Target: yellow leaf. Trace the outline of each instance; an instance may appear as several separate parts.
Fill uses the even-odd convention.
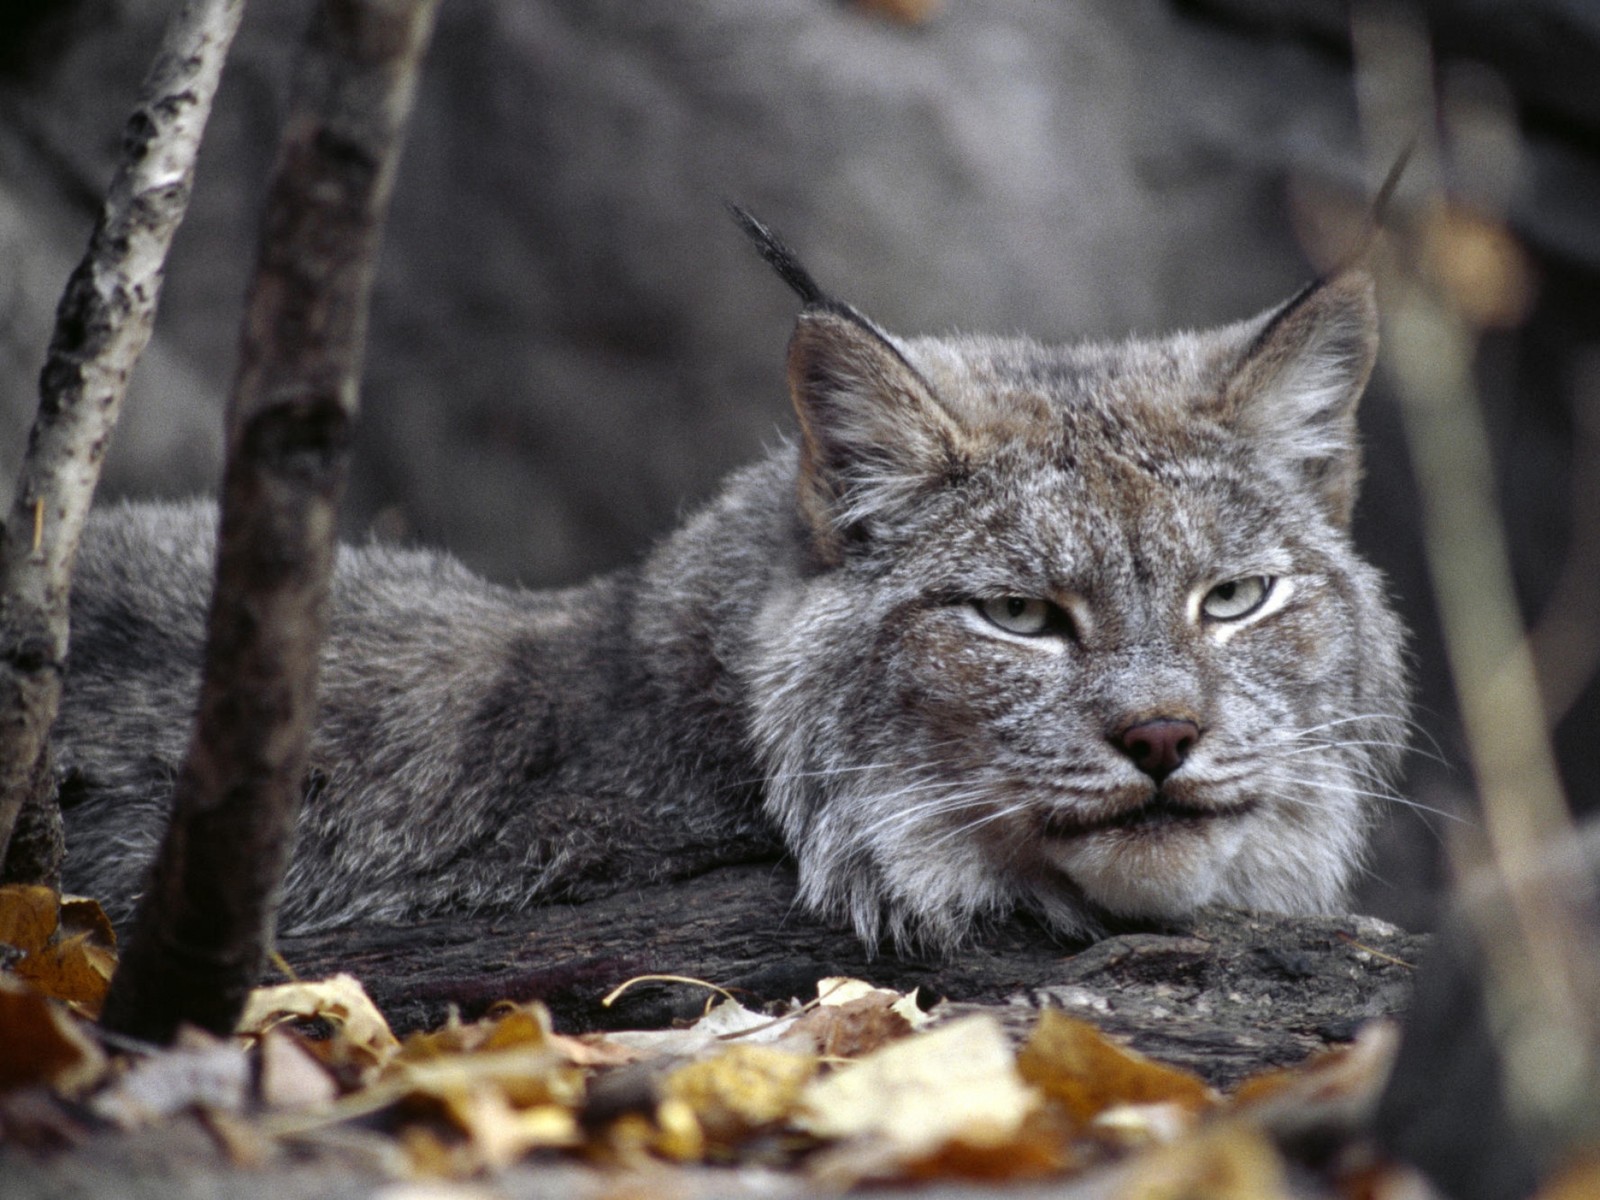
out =
[[[584,1087],[583,1075],[566,1061],[565,1055],[553,1047],[519,1046],[506,1049],[455,1054],[417,1062],[394,1061],[384,1076],[405,1093],[445,1099],[483,1087],[495,1088],[515,1107],[551,1104],[572,1108],[582,1102]]]
[[[549,1013],[542,1005],[514,1006],[491,1020],[482,1048],[491,1050],[521,1046],[548,1046],[552,1040]]]
[[[98,901],[90,898],[63,893],[59,898],[59,927],[66,934],[86,933],[90,935],[90,941],[114,952],[117,944],[114,928]]]
[[[333,1026],[336,1035],[327,1042],[307,1042],[307,1048],[327,1062],[335,1064],[350,1058],[356,1066],[369,1069],[384,1064],[400,1047],[386,1021],[354,976],[341,974],[322,981],[287,983],[252,990],[236,1030],[240,1035],[255,1036],[286,1021],[320,1018]]]
[[[793,1110],[803,1088],[817,1070],[815,1058],[760,1045],[735,1044],[715,1057],[681,1066],[666,1077],[661,1087],[664,1098],[688,1106],[709,1141],[725,1146],[784,1119]]]
[[[1106,1109],[1117,1105],[1176,1104],[1196,1112],[1215,1106],[1219,1096],[1198,1076],[1157,1062],[1111,1041],[1089,1024],[1052,1009],[1042,1012],[1034,1031],[1017,1056],[1017,1068],[1023,1078],[1063,1106],[1074,1122],[1084,1125]]]
[[[541,1004],[531,1003],[524,1005],[507,1005],[490,1017],[468,1024],[462,1023],[453,1009],[445,1024],[433,1031],[411,1033],[400,1045],[396,1060],[404,1062],[421,1062],[453,1054],[527,1046],[560,1048],[565,1056],[574,1060],[584,1054],[577,1045],[552,1033],[548,1010]]]
[[[466,1135],[473,1154],[482,1166],[498,1169],[507,1166],[534,1148],[571,1146],[580,1143],[580,1133],[575,1116],[565,1108],[548,1104],[521,1109],[508,1102],[504,1093],[494,1087],[479,1086],[444,1098],[441,1104],[452,1123]]]
[[[1153,1150],[1135,1159],[1116,1194],[1146,1200],[1284,1200],[1291,1196],[1281,1160],[1273,1146],[1261,1132],[1235,1122],[1208,1127],[1196,1135]]]
[[[1120,1148],[1131,1149],[1173,1142],[1196,1128],[1200,1117],[1193,1109],[1177,1103],[1164,1102],[1148,1104],[1121,1104],[1102,1110],[1091,1122],[1090,1129],[1097,1139]]]
[[[114,953],[92,942],[90,933],[84,932],[56,944],[47,946],[21,960],[15,967],[16,974],[32,983],[46,994],[66,1002],[91,1019],[98,1017],[116,964]]]
[[[64,1093],[73,1093],[100,1077],[105,1065],[105,1055],[64,1007],[27,985],[0,974],[0,1092],[25,1086],[44,1085]]]
[[[705,1133],[691,1105],[681,1099],[669,1098],[657,1105],[655,1134],[649,1145],[655,1152],[668,1159],[679,1162],[699,1162],[705,1157],[707,1148]]]
[[[47,995],[66,1001],[77,1011],[92,1018],[98,1016],[116,961],[114,932],[97,902],[78,897],[62,897],[49,888],[36,885],[7,885],[0,888],[0,941],[23,951],[22,957],[13,964],[14,974],[30,982]]]
[[[955,1142],[971,1146],[997,1146],[1012,1143],[1038,1104],[1038,1095],[1018,1076],[1011,1048],[997,1020],[977,1015],[889,1045],[805,1088],[795,1120],[801,1129],[823,1138],[873,1137],[890,1143],[902,1162],[924,1158]]]

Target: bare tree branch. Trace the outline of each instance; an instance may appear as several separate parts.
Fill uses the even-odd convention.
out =
[[[243,0],[188,0],[172,19],[124,135],[123,152],[88,250],[66,287],[40,383],[40,404],[0,548],[0,864],[0,879],[30,881],[54,879],[60,860],[59,820],[48,767],[48,731],[56,715],[68,642],[68,593],[79,539],[129,377],[151,334],[168,248],[187,208],[196,156],[227,52],[242,13]],[[26,834],[8,858],[13,830],[23,809]]]
[[[247,305],[228,426],[229,458],[223,486],[218,562],[196,733],[177,786],[173,816],[102,1018],[109,1029],[166,1042],[182,1021],[229,1033],[264,965],[300,799],[333,556],[336,506],[343,487],[369,295],[381,228],[423,47],[431,30],[436,0],[322,0],[312,22],[266,211],[256,272]]]

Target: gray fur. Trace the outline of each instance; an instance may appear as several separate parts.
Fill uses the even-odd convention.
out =
[[[1353,413],[1376,343],[1370,284],[1351,273],[1252,321],[1202,335],[1063,348],[990,338],[895,339],[848,310],[814,306],[801,315],[789,357],[800,436],[745,472],[638,566],[553,594],[495,587],[440,554],[375,546],[341,550],[306,802],[280,918],[290,932],[600,895],[786,849],[799,863],[803,902],[878,941],[954,946],[987,917],[1026,906],[1067,934],[1094,934],[1107,914],[1175,915],[1212,901],[1290,912],[1334,909],[1359,861],[1373,796],[1385,793],[1401,750],[1406,702],[1399,629],[1376,573],[1353,552],[1346,527],[1358,472]],[[72,653],[56,746],[69,834],[68,882],[126,918],[157,840],[190,729],[210,572],[210,506],[130,505],[98,512],[84,538],[74,595]],[[1121,724],[1154,716],[1191,718],[1203,732],[1187,762],[1159,787],[1178,815],[1086,827],[1149,807],[1158,789],[1110,740]],[[1262,574],[1292,582],[1286,602],[1260,619],[1215,622],[1195,607],[1214,585]],[[995,628],[973,602],[1009,596],[1050,599],[1073,623],[1031,639]]]

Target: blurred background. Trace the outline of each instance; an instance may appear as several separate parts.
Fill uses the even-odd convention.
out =
[[[446,0],[397,185],[374,302],[360,437],[345,532],[445,546],[496,580],[561,584],[630,560],[790,426],[782,363],[796,304],[724,216],[722,198],[738,199],[782,231],[824,285],[898,332],[1021,331],[1048,340],[1209,325],[1250,314],[1285,298],[1310,277],[1383,174],[1361,136],[1348,3],[1340,0],[882,0],[877,4],[824,0]],[[1600,604],[1600,6],[1569,0],[1433,0],[1411,8],[1426,21],[1439,80],[1463,78],[1505,118],[1482,171],[1470,137],[1454,145],[1442,184],[1503,211],[1517,251],[1519,298],[1491,321],[1475,362],[1522,613],[1545,631],[1537,643],[1567,793],[1578,808],[1596,808],[1600,695],[1592,676]],[[0,484],[8,489],[25,440],[56,300],[87,239],[138,86],[171,5],[150,0],[12,0],[0,9]],[[269,0],[248,9],[207,136],[192,206],[173,253],[155,338],[136,375],[101,495],[182,495],[213,488],[243,292],[306,0]],[[1381,371],[1362,410],[1369,470],[1357,537],[1386,573],[1414,633],[1422,732],[1403,792],[1418,803],[1474,819],[1474,797],[1426,574],[1414,487],[1396,402]],[[1432,925],[1442,884],[1444,821],[1394,805],[1379,836],[1357,907],[1417,929]]]

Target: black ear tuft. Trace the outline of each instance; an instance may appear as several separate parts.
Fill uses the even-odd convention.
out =
[[[739,204],[728,201],[727,206],[733,217],[754,244],[762,257],[807,306],[836,307],[836,303],[824,293],[807,270],[800,264],[793,251],[766,225]]]

